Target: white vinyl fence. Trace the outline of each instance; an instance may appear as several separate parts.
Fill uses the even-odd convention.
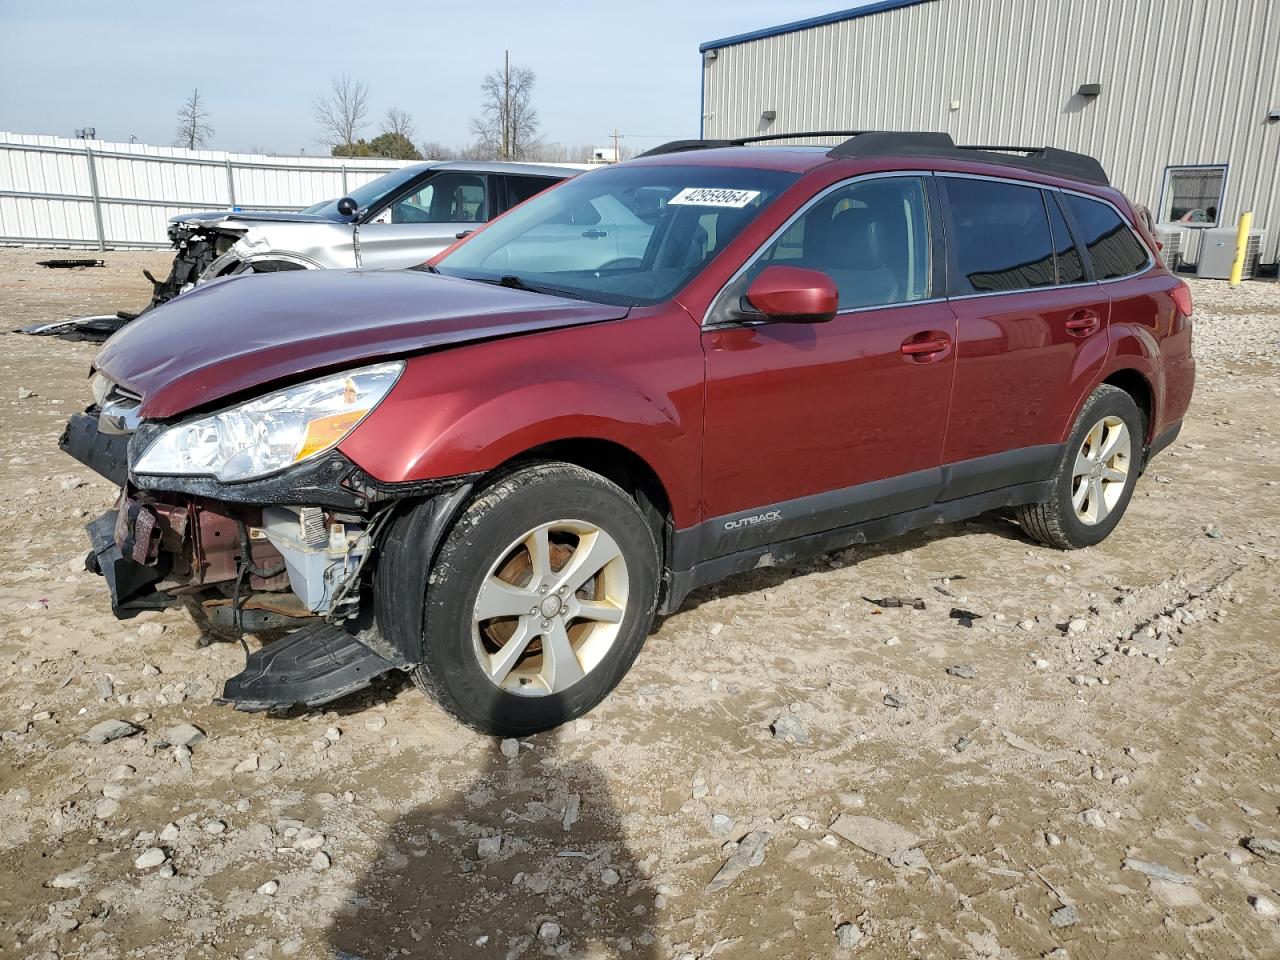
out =
[[[0,132],[0,245],[85,247],[97,249],[167,247],[167,220],[177,213],[220,209],[299,210],[324,200],[338,197],[406,162],[371,158],[279,157]]]

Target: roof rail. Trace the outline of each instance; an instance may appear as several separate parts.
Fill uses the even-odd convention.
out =
[[[685,139],[667,142],[637,155],[637,158],[644,157],[658,156],[695,150],[732,146],[736,145],[734,140],[726,140]]]
[[[1110,186],[1109,177],[1099,161],[1089,155],[1046,146],[1038,147],[980,145],[957,145],[957,150],[992,154],[981,158],[984,162],[1001,163],[1036,171],[1060,175]],[[1021,156],[1010,156],[1006,154],[1021,154]]]
[[[638,157],[657,156],[700,149],[707,149],[746,145],[754,143],[832,136],[853,137],[865,131],[843,131],[819,131],[756,135],[732,139],[693,139],[669,141],[636,156]]]
[[[642,158],[695,150],[739,146],[756,143],[835,136],[846,137],[844,141],[828,151],[827,156],[834,159],[897,155],[947,157],[966,160],[966,154],[986,154],[970,158],[983,162],[1012,166],[1031,171],[1074,178],[1109,186],[1109,178],[1099,161],[1089,155],[1048,147],[957,145],[946,132],[843,130],[839,131],[809,131],[781,134],[765,134],[732,139],[695,139],[671,141],[638,155]]]

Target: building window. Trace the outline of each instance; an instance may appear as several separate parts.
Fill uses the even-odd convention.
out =
[[[1221,202],[1227,169],[1226,165],[1167,167],[1161,222],[1204,227],[1215,226],[1219,223]]]

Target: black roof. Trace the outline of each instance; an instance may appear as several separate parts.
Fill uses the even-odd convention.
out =
[[[846,131],[813,131],[712,140],[702,139],[670,141],[639,155],[654,156],[701,149],[728,147],[785,140],[835,136],[847,138],[826,153],[833,159],[881,156],[926,156],[978,161],[1015,167],[1036,172],[1072,178],[1103,185],[1110,185],[1108,176],[1098,160],[1088,155],[1049,147],[957,145],[949,134],[941,132]]]

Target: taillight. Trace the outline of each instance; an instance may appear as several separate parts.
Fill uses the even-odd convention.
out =
[[[1182,316],[1187,317],[1191,317],[1193,310],[1193,300],[1191,291],[1188,285],[1183,281],[1179,281],[1176,287],[1171,291],[1171,295],[1174,302]]]

